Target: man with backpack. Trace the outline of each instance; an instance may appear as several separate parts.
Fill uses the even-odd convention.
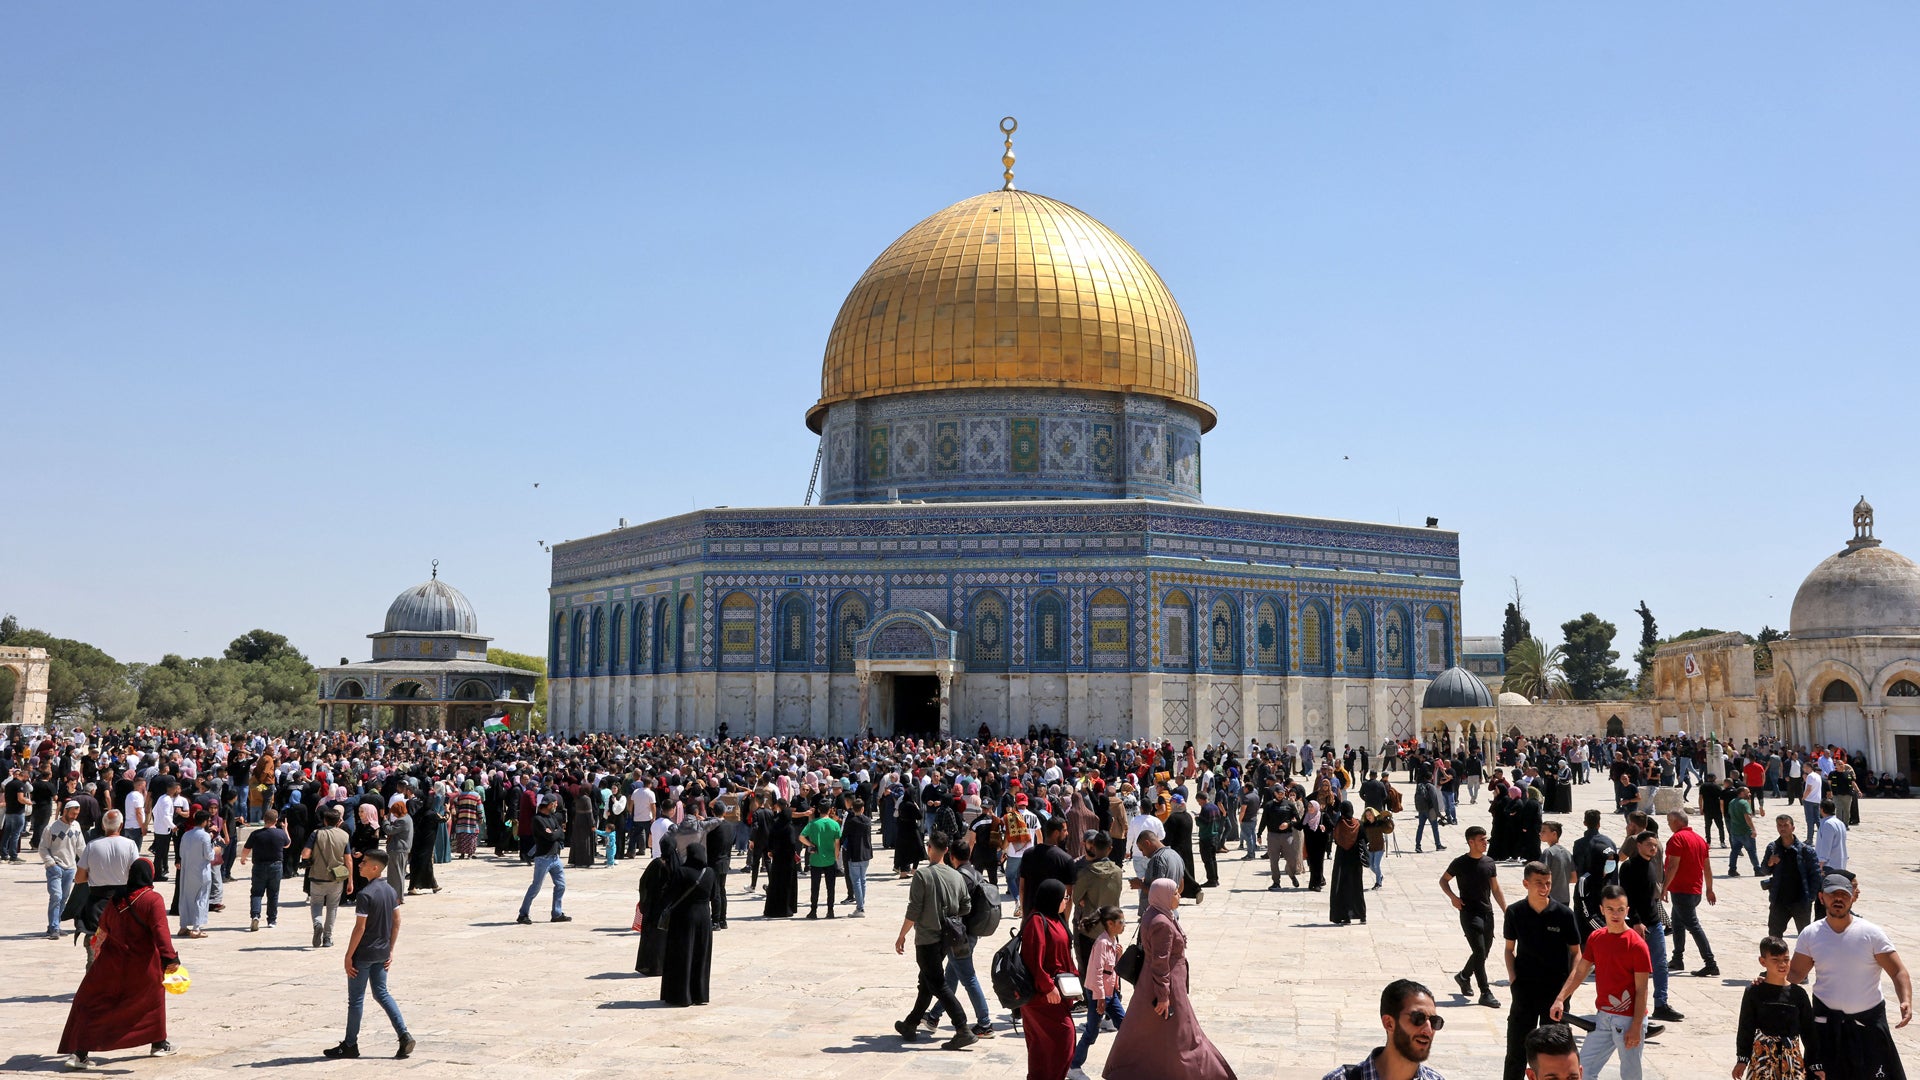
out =
[[[904,1041],[913,1041],[930,1004],[936,1001],[947,1013],[956,1032],[943,1045],[944,1049],[959,1050],[979,1039],[967,1028],[965,1015],[952,991],[947,988],[944,969],[947,956],[958,948],[968,949],[965,921],[971,910],[967,880],[946,862],[953,841],[945,834],[936,830],[927,842],[928,861],[913,872],[905,916],[894,947],[897,954],[904,954],[909,932],[913,935],[918,974],[917,995],[909,1016],[893,1025]]]
[[[963,948],[950,949],[946,958],[945,987],[958,1001],[958,991],[965,987],[978,1021],[970,1030],[975,1037],[994,1038],[986,996],[977,975],[974,960],[974,951],[979,941],[994,935],[1000,923],[1001,911],[998,889],[989,883],[971,861],[970,842],[962,838],[947,852],[947,864],[960,873],[967,886],[968,913],[964,921],[967,937]],[[923,1022],[937,1028],[937,1018],[929,1013]]]

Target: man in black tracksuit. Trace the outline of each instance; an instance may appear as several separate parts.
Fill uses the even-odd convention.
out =
[[[1506,909],[1504,920],[1505,962],[1512,998],[1508,1016],[1507,1049],[1502,1080],[1524,1080],[1527,1069],[1525,1038],[1540,1024],[1553,1022],[1550,1013],[1556,997],[1571,972],[1584,939],[1578,918],[1569,908],[1551,899],[1552,876],[1549,866],[1537,861],[1527,863],[1522,876],[1527,896]]]

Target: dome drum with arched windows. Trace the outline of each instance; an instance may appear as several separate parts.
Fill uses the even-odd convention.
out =
[[[1064,730],[1076,735],[1233,746],[1308,737],[1379,741],[1414,735],[1425,681],[1455,663],[1459,647],[1459,537],[1451,532],[1202,506],[1199,442],[1216,417],[1201,399],[1192,335],[1170,289],[1139,253],[1096,219],[1061,201],[1008,188],[956,202],[910,227],[861,273],[832,322],[807,423],[820,436],[819,505],[706,509],[553,546],[547,631],[556,731],[686,732],[845,737],[861,732],[922,736]]]
[[[367,635],[373,641],[373,659],[318,670],[324,727],[366,725],[427,729],[477,727],[496,717],[505,717],[508,727],[523,726],[533,705],[538,673],[489,662],[489,638],[479,634],[475,610],[462,592],[437,577],[437,560],[429,580],[399,594],[388,608],[382,631]]]

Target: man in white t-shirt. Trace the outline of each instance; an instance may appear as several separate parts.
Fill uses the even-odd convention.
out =
[[[630,837],[627,843],[626,857],[633,857],[640,847],[651,847],[650,832],[655,813],[656,797],[643,775],[633,786],[630,799],[630,812],[631,820]]]
[[[1142,833],[1149,833],[1163,840],[1165,835],[1164,825],[1157,817],[1141,808],[1133,798],[1129,796],[1124,805],[1129,814],[1126,843],[1127,851],[1131,858],[1135,877],[1144,878],[1148,854],[1140,852],[1138,842]]]
[[[149,827],[149,813],[147,797],[147,781],[136,776],[123,805],[124,835],[139,848]]]
[[[1802,800],[1807,826],[1806,836],[1811,839],[1817,836],[1819,823],[1819,808],[1824,796],[1824,776],[1818,769],[1809,768],[1805,770]]]
[[[672,831],[674,824],[671,818],[666,815],[660,815],[653,820],[650,826],[648,844],[650,857],[657,858],[661,857],[663,839]]]
[[[169,860],[175,838],[176,815],[180,805],[186,801],[178,793],[178,783],[169,779],[158,781],[164,792],[154,799],[150,825],[153,836],[152,851],[154,858],[154,881],[159,882],[168,882]]]
[[[1809,1046],[1808,1060],[1822,1062],[1831,1080],[1901,1075],[1900,1058],[1887,1023],[1886,1006],[1880,987],[1882,971],[1892,978],[1901,1012],[1898,1027],[1905,1027],[1912,1018],[1911,978],[1888,935],[1878,925],[1853,917],[1854,883],[1846,876],[1832,873],[1824,878],[1820,899],[1828,915],[1799,933],[1790,970],[1790,980],[1802,984],[1811,970],[1814,977],[1812,995],[1817,1045]]]

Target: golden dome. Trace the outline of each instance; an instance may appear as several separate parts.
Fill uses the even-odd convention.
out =
[[[1024,387],[1139,393],[1171,399],[1199,413],[1203,432],[1215,424],[1214,410],[1198,400],[1198,378],[1190,332],[1178,305],[1158,274],[1126,241],[1089,215],[1067,204],[1027,192],[1003,189],[968,198],[922,220],[882,252],[852,288],[832,327],[823,362],[821,398],[807,415],[808,427],[820,432],[829,406],[842,401],[924,390]]]

